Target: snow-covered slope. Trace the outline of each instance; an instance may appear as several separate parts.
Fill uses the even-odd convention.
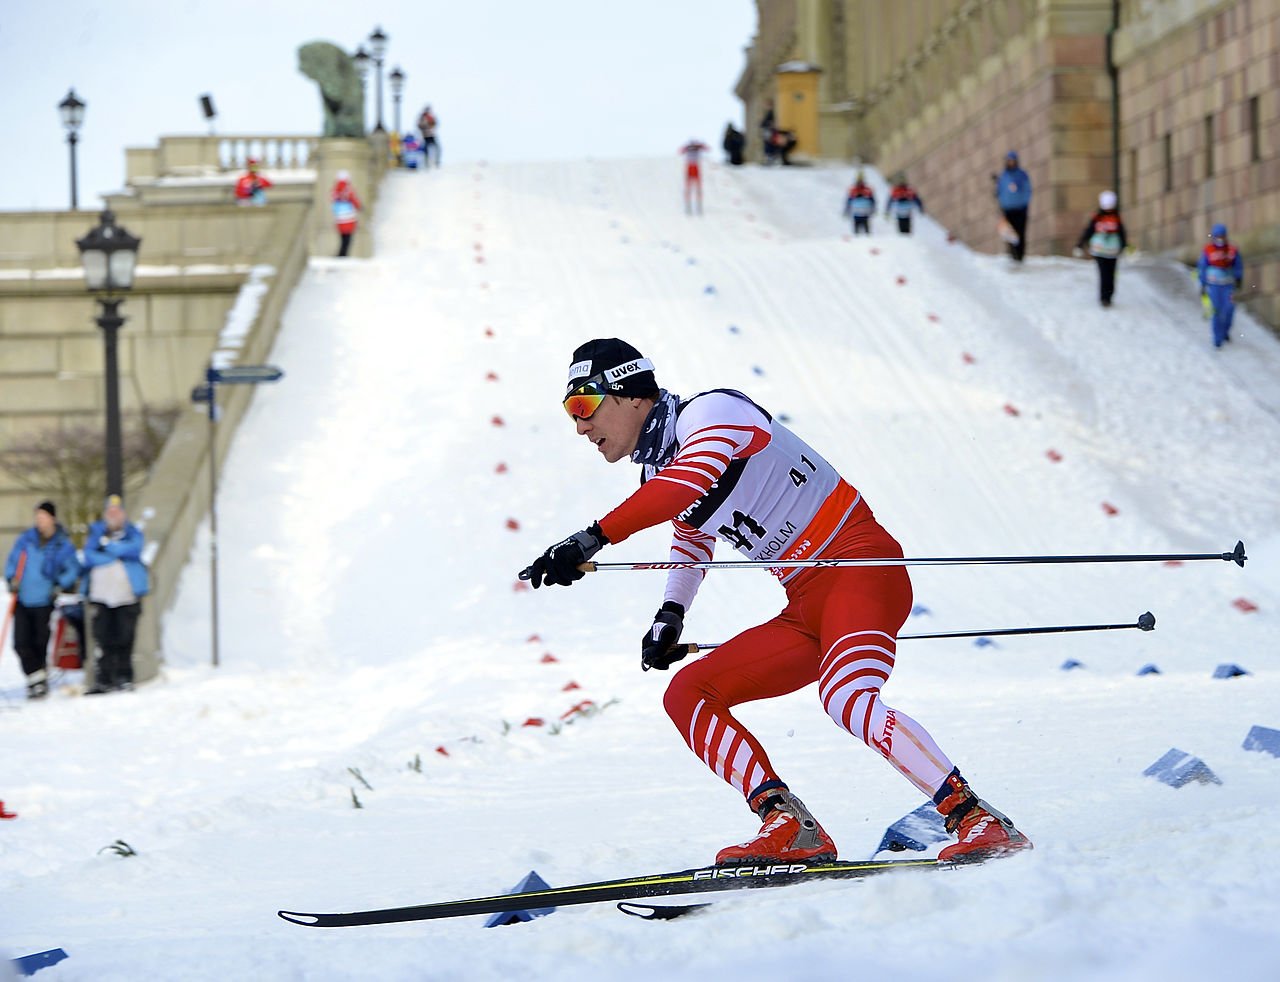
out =
[[[62,945],[71,956],[42,979],[333,979],[682,978],[1124,978],[1273,977],[1280,960],[1280,881],[1265,871],[1280,840],[1280,759],[1240,749],[1250,725],[1279,728],[1280,344],[1245,317],[1225,350],[1214,351],[1189,284],[1152,260],[1123,262],[1115,307],[1099,309],[1091,264],[1033,257],[1022,270],[963,249],[926,218],[907,239],[878,218],[872,238],[851,239],[840,216],[847,169],[710,169],[705,217],[682,214],[675,159],[483,166],[390,174],[379,207],[376,260],[313,260],[271,357],[288,375],[259,393],[225,465],[220,500],[223,667],[209,669],[208,541],[198,543],[166,625],[164,677],[131,695],[6,703],[0,797],[20,818],[0,825],[0,943],[14,955]],[[858,487],[910,555],[1224,552],[1244,538],[1250,564],[916,568],[912,632],[1131,621],[1150,608],[1158,629],[999,641],[904,641],[885,698],[925,724],[980,791],[1032,835],[1035,852],[960,873],[756,892],[688,921],[650,925],[602,908],[571,908],[511,930],[481,931],[479,919],[321,933],[279,922],[275,909],[352,909],[502,892],[535,868],[551,885],[698,865],[756,829],[741,800],[689,754],[661,710],[664,674],[639,672],[639,638],[662,595],[661,573],[599,573],[568,590],[520,590],[515,574],[547,545],[597,519],[636,486],[633,465],[603,466],[557,405],[573,346],[594,336],[624,336],[656,362],[660,383],[681,394],[721,385],[744,389],[819,449]],[[849,859],[871,855],[887,825],[922,802],[905,780],[828,721],[811,689],[740,711]],[[717,642],[779,610],[783,593],[765,574],[726,571],[710,575],[686,624],[686,640]],[[1224,783],[1169,789],[1141,772],[1172,746],[1203,758]],[[665,558],[667,533],[652,529],[601,555],[604,560]],[[11,697],[21,681],[6,651],[0,681]],[[118,838],[139,852],[129,859],[97,851]],[[1250,670],[1244,678],[1210,678],[1224,661]]]

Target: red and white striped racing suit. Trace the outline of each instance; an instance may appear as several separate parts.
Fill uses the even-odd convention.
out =
[[[911,584],[904,566],[772,570],[784,584],[789,602],[778,616],[737,636],[679,671],[668,686],[664,706],[691,749],[718,775],[749,798],[762,783],[780,780],[756,738],[731,714],[732,706],[791,693],[816,680],[824,709],[841,726],[879,752],[919,790],[932,797],[954,767],[921,725],[880,699],[895,661],[896,637],[912,606]],[[741,393],[718,389],[681,402],[674,425],[675,455],[660,469],[647,464],[641,488],[599,522],[611,544],[668,519],[674,523],[671,562],[710,560],[717,536],[757,562],[806,558],[902,557],[900,545],[877,523],[864,499],[820,455]],[[667,581],[665,598],[690,607],[705,571],[672,570]]]

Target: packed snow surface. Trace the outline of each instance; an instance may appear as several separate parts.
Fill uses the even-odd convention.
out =
[[[25,704],[13,652],[0,657],[0,798],[18,818],[0,823],[0,943],[10,957],[61,946],[70,956],[40,979],[1030,979],[1273,979],[1280,976],[1280,759],[1241,747],[1252,725],[1280,729],[1280,386],[1280,344],[1246,316],[1216,351],[1188,275],[1141,255],[1121,262],[1115,307],[1101,309],[1090,262],[1031,257],[1023,268],[967,250],[926,217],[907,238],[881,216],[856,240],[840,216],[848,168],[709,168],[704,217],[683,214],[676,158],[497,165],[390,173],[377,206],[374,260],[312,260],[270,358],[286,378],[260,391],[223,465],[219,504],[222,667],[211,669],[207,530],[196,544],[165,626],[163,675],[132,693]],[[606,466],[558,405],[573,347],[609,335],[627,338],[655,362],[661,385],[685,395],[717,386],[743,389],[839,467],[911,556],[1226,552],[1243,538],[1251,561],[914,568],[916,610],[903,633],[1132,622],[1150,609],[1157,629],[1011,638],[903,641],[885,699],[924,724],[984,797],[1029,833],[1036,850],[984,867],[731,894],[700,916],[659,924],[624,917],[605,903],[496,931],[477,918],[326,931],[285,924],[275,912],[383,907],[505,892],[534,869],[553,886],[702,865],[758,827],[740,799],[687,750],[661,709],[666,674],[639,671],[639,641],[662,597],[661,572],[598,572],[569,589],[520,590],[516,574],[544,548],[600,517],[636,487],[634,465]],[[831,724],[810,688],[739,712],[848,858],[870,857],[886,827],[923,798],[873,752]],[[713,571],[686,622],[685,641],[718,642],[780,610],[783,592],[764,572]],[[1223,782],[1172,788],[1141,772],[1173,747],[1200,758]],[[600,561],[665,559],[669,533],[655,528],[601,554]],[[1215,680],[1225,662],[1250,674]],[[137,855],[102,849],[122,839]]]

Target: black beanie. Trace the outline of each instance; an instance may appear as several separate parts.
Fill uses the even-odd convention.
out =
[[[658,389],[652,363],[630,344],[617,338],[591,340],[580,346],[573,353],[566,392],[597,376],[611,393],[624,396],[648,396]]]
[[[50,516],[56,518],[57,516],[55,504],[50,500],[43,500],[35,506],[35,510],[47,512]]]

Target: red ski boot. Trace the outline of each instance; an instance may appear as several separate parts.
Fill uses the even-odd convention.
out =
[[[723,848],[717,855],[716,864],[735,865],[750,863],[777,863],[833,861],[837,858],[837,850],[833,841],[821,827],[801,801],[789,792],[785,786],[778,782],[757,790],[748,802],[764,823],[758,835],[747,842]]]
[[[954,769],[934,797],[936,808],[944,816],[946,831],[958,836],[959,842],[942,849],[938,856],[940,862],[978,862],[998,857],[1018,850],[1034,848],[1031,841],[1013,825],[1011,820],[977,797],[960,775],[958,769]]]

